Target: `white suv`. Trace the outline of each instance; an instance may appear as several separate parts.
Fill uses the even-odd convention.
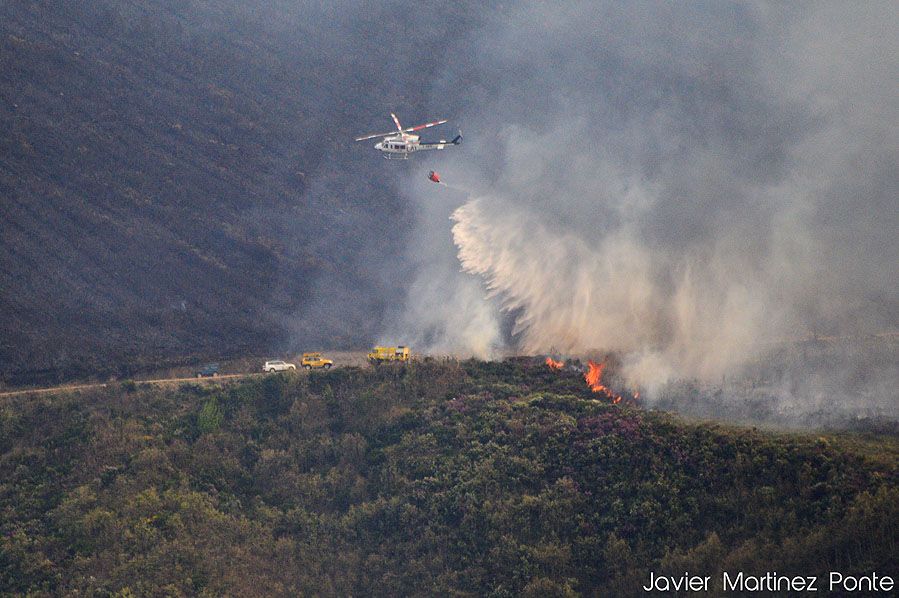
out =
[[[294,364],[285,362],[281,360],[274,360],[270,361],[266,361],[264,364],[263,369],[264,372],[271,373],[278,371],[296,370],[296,365]]]

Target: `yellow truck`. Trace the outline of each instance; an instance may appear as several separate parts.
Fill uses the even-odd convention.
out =
[[[321,353],[317,352],[302,353],[301,365],[306,369],[310,370],[314,368],[319,368],[330,369],[333,365],[333,361],[322,357]]]
[[[377,365],[381,363],[394,362],[408,362],[410,358],[410,349],[404,346],[390,347],[386,347],[376,346],[368,355],[368,359],[373,365]]]

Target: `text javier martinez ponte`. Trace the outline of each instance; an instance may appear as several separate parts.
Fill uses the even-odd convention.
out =
[[[815,592],[819,591],[836,592],[891,592],[895,586],[893,577],[874,572],[864,575],[848,575],[838,572],[831,572],[822,578],[811,576],[782,575],[775,572],[767,572],[762,575],[753,575],[742,572],[728,572],[724,571],[721,578],[723,591],[746,592],[781,592],[794,591]],[[705,592],[710,590],[711,576],[703,576],[693,575],[687,572],[679,576],[663,576],[650,572],[649,582],[641,587],[645,592]]]

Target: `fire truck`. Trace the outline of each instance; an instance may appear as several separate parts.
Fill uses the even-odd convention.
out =
[[[368,355],[369,361],[374,365],[391,362],[408,362],[410,358],[410,351],[409,347],[402,346],[390,347],[375,346]]]

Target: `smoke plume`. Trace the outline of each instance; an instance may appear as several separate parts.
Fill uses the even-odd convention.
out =
[[[626,378],[659,392],[672,378],[716,379],[739,372],[778,342],[831,334],[856,335],[895,330],[899,321],[899,169],[899,101],[895,87],[899,28],[895,4],[636,4],[577,2],[557,6],[531,2],[494,16],[450,52],[448,59],[467,80],[450,77],[435,84],[435,101],[459,85],[469,93],[460,111],[467,145],[440,159],[442,179],[471,190],[467,198],[417,184],[408,193],[421,206],[416,249],[417,274],[405,309],[395,315],[389,330],[402,330],[440,350],[484,356],[511,350],[529,353],[614,351],[622,355]],[[883,369],[895,380],[895,363]],[[450,224],[452,237],[438,233]]]

